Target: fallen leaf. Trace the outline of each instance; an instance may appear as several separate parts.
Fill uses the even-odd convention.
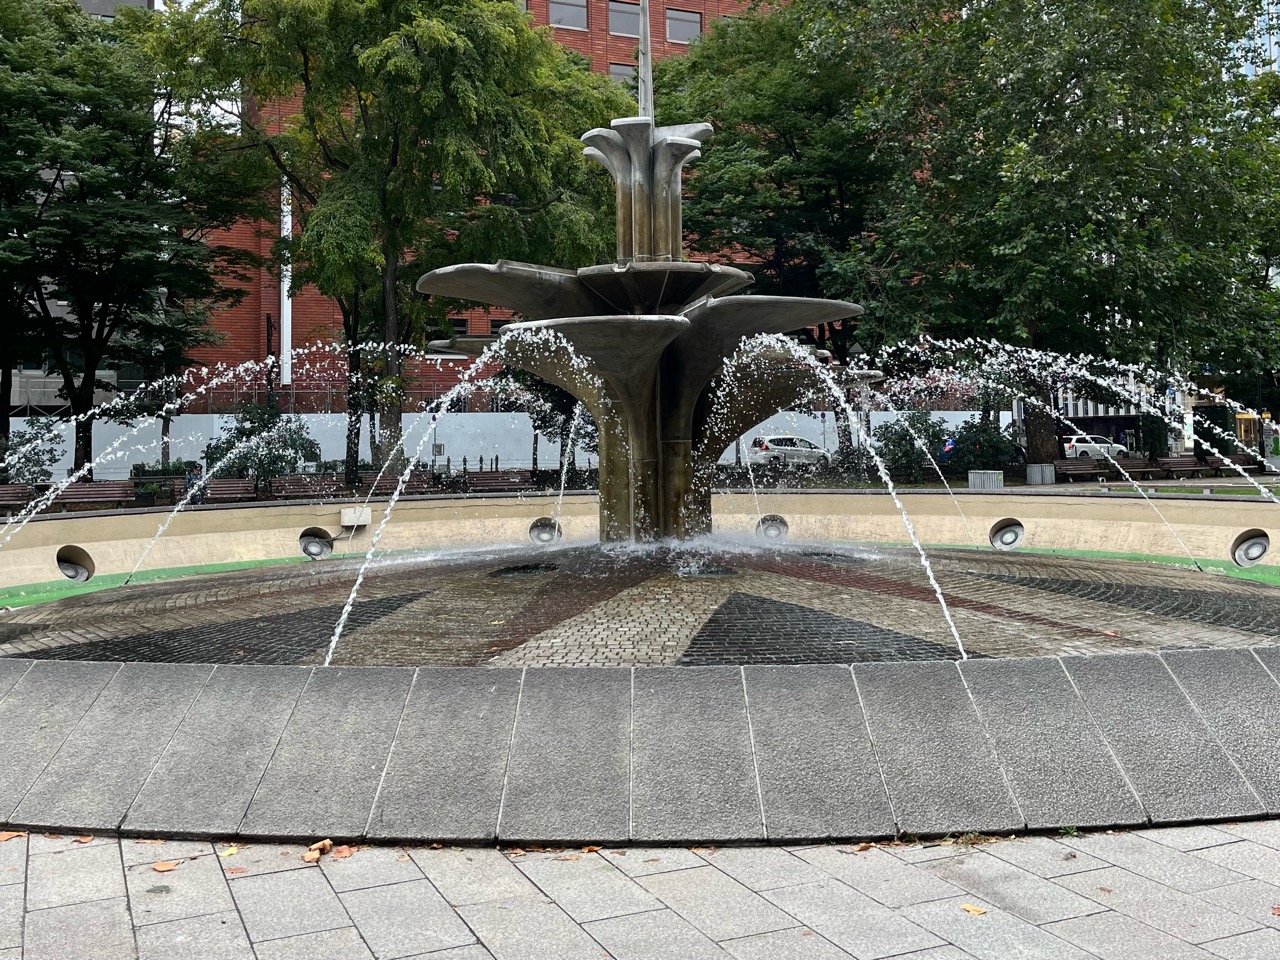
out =
[[[601,850],[600,846],[593,845],[583,846],[582,851],[584,853],[593,853],[597,852]]]
[[[872,848],[872,844],[864,842],[855,847],[855,852],[864,852]]]
[[[310,850],[301,855],[302,862],[315,863],[319,861],[321,855],[320,851]]]
[[[610,850],[608,854],[615,856],[626,856],[626,850]]]
[[[1099,887],[1098,890],[1104,893],[1109,893],[1113,892],[1112,888],[1106,887]]]
[[[134,842],[139,845],[163,845],[166,841],[162,839],[139,839]]]
[[[1121,636],[1121,632],[1117,630],[1101,630],[1102,635],[1109,637],[1117,638]]]
[[[291,856],[291,851],[287,850],[281,850],[278,855],[282,857],[286,857]]]
[[[438,850],[442,849],[442,844],[437,842],[430,845],[430,849],[434,850]]]
[[[507,851],[507,854],[510,856],[516,857],[525,855],[525,850],[518,848],[512,848]]]
[[[577,854],[566,854],[554,859],[568,861],[577,861],[582,858]]]
[[[25,831],[0,831],[0,842],[5,842],[18,837],[24,837],[28,835]]]
[[[333,845],[332,840],[327,838],[311,844],[308,848],[309,851],[317,852],[321,854],[327,853],[332,849]]]
[[[43,835],[45,839],[57,840],[63,839],[63,835],[58,834],[47,833]]]
[[[153,871],[163,873],[171,871],[177,868],[182,861],[159,861],[152,865]]]
[[[230,867],[225,870],[226,874],[237,875],[244,874],[246,871],[246,867]]]
[[[398,862],[406,862],[411,859],[408,854],[404,854],[396,858]]]
[[[1274,916],[1280,916],[1280,905],[1276,906],[1273,906],[1271,911]]]
[[[814,936],[813,931],[807,929],[802,931],[802,936]]]
[[[334,848],[331,854],[334,858],[343,859],[351,857],[355,851],[355,849],[346,845],[341,845]]]
[[[985,914],[987,911],[983,908],[978,907],[970,904],[961,904],[961,909],[971,915],[977,916]]]
[[[79,844],[90,844],[94,839],[94,835],[84,835],[74,839],[73,842]]]
[[[650,858],[642,861],[646,863],[651,863],[660,862],[661,858],[659,857],[653,857],[655,858]]]
[[[229,857],[238,854],[239,850],[238,846],[231,846],[217,854],[221,857]]]

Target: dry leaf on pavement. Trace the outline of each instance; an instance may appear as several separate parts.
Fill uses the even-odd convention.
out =
[[[28,835],[25,831],[0,831],[0,842],[4,842],[19,837],[24,837]]]
[[[94,836],[90,835],[84,835],[74,839],[73,842],[79,844],[86,844],[90,843],[94,840]]]
[[[238,854],[239,850],[238,846],[231,846],[217,854],[221,857],[228,857]]]
[[[983,908],[968,904],[961,904],[961,909],[971,915],[977,916],[985,914],[987,911]]]
[[[343,859],[351,857],[355,851],[355,848],[345,845],[341,845],[334,848],[331,852],[332,857],[340,859]]]
[[[316,850],[310,850],[301,855],[302,862],[313,863],[318,862],[321,856],[320,852]]]
[[[247,868],[243,867],[230,867],[225,870],[226,874],[237,875],[246,873]]]
[[[177,868],[182,861],[159,861],[152,865],[153,871],[163,873],[171,871]]]
[[[583,846],[582,851],[584,853],[592,853],[600,851],[602,847],[595,845]]]
[[[163,845],[166,841],[162,839],[137,839],[134,844],[143,845]]]
[[[308,848],[309,851],[316,851],[321,854],[328,853],[333,846],[332,840],[327,838],[311,844]]]

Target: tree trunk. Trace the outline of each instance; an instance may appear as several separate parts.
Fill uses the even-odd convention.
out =
[[[347,428],[344,473],[344,483],[349,488],[355,488],[359,483],[359,464],[361,425],[361,413],[360,356],[358,351],[349,347],[348,360],[347,404]]]
[[[0,483],[7,483],[10,479],[8,459],[10,449],[13,377],[13,365],[7,357],[0,357],[0,449],[4,454],[4,459],[0,464]]]
[[[161,462],[162,472],[167,473],[170,466],[171,458],[170,437],[172,418],[167,414],[163,414],[161,418]]]
[[[93,461],[93,441],[92,437],[93,417],[85,417],[76,420],[74,442],[75,447],[74,456],[74,467],[77,471]],[[85,472],[83,479],[89,481],[93,479],[92,468]],[[78,415],[81,411],[75,409],[73,404],[73,412]]]
[[[401,376],[402,364],[399,348],[401,337],[397,299],[398,260],[402,252],[393,245],[385,242],[383,251],[385,263],[382,273],[383,324],[383,341],[386,346],[386,365],[385,372],[388,388],[384,393],[382,404],[383,419],[382,430],[383,462],[392,462],[400,459],[399,448],[402,436],[402,424],[403,402]]]
[[[371,458],[373,466],[380,470],[383,464],[382,452],[379,441],[379,435],[377,427],[377,412],[373,405],[369,406],[368,413]]]
[[[1054,400],[1049,389],[1041,388],[1037,394],[1028,394],[1040,403],[1028,402],[1024,404],[1026,418],[1027,462],[1031,464],[1046,464],[1062,458],[1061,443],[1057,421],[1052,412]]]

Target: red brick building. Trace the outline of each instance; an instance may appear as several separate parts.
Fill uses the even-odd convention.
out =
[[[261,270],[245,287],[245,296],[239,304],[216,315],[213,321],[220,343],[195,352],[196,359],[205,364],[238,364],[247,360],[260,360],[291,345],[295,349],[317,342],[330,343],[341,338],[341,316],[334,302],[307,288],[288,298],[278,271]],[[594,71],[607,72],[621,82],[633,77],[640,22],[640,4],[619,0],[526,0],[526,8],[537,25],[551,25],[556,41],[590,58]],[[655,59],[678,54],[715,19],[741,11],[742,0],[650,0],[650,30]],[[342,367],[330,353],[295,358],[282,380],[281,400],[299,413],[345,410]],[[458,363],[414,364],[409,400],[434,398],[456,382]],[[266,254],[280,225],[246,223],[229,232],[227,239],[234,245]],[[455,328],[461,333],[488,335],[505,317],[477,310],[455,319]],[[245,398],[243,388],[214,393],[208,400],[211,409],[225,408]]]

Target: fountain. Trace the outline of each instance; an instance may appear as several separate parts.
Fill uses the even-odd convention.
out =
[[[591,412],[600,430],[600,540],[690,539],[711,532],[711,478],[715,458],[744,431],[795,400],[809,385],[799,369],[758,384],[725,415],[712,418],[712,402],[725,361],[746,336],[782,333],[862,314],[861,306],[837,300],[733,295],[753,281],[751,275],[737,268],[683,259],[681,178],[685,163],[697,157],[712,128],[705,123],[655,127],[642,71],[641,103],[650,107],[649,115],[619,119],[584,134],[585,154],[605,166],[616,185],[616,261],[575,271],[508,261],[450,266],[427,273],[418,281],[418,291],[509,308],[527,319],[507,326],[502,340],[507,361],[569,391]],[[570,367],[561,357],[522,349],[521,334],[533,330],[555,330],[589,369]],[[479,342],[455,339],[441,344],[473,352]]]

